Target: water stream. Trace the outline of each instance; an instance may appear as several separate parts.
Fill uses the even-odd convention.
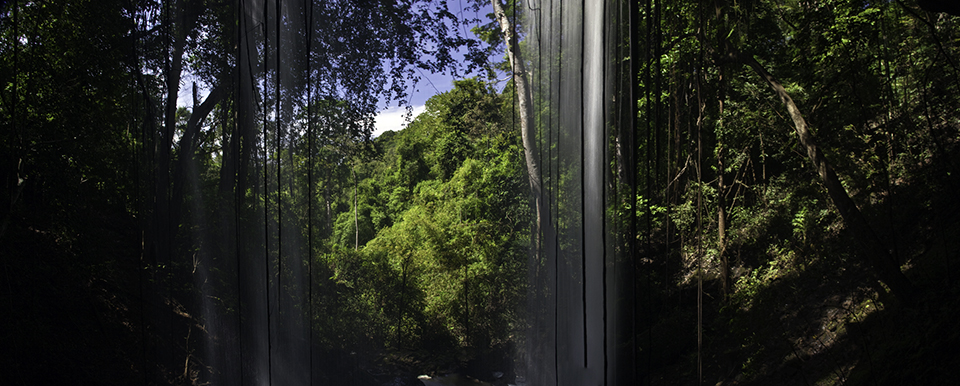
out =
[[[462,375],[460,374],[455,373],[446,375],[433,377],[425,375],[418,376],[418,379],[426,386],[485,386],[494,385],[491,383],[485,382]]]

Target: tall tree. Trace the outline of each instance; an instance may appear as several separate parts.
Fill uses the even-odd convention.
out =
[[[526,166],[526,172],[529,183],[532,206],[535,212],[535,216],[532,233],[535,238],[532,243],[535,255],[539,255],[540,250],[543,240],[552,238],[553,231],[551,227],[550,213],[543,199],[538,147],[536,141],[536,134],[533,119],[532,92],[527,71],[524,62],[515,25],[505,10],[505,5],[499,0],[491,0],[494,11],[494,16],[499,26],[507,54],[518,99],[516,108],[519,116],[521,134]]]

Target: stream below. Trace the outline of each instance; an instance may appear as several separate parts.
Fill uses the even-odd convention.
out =
[[[460,374],[455,373],[442,376],[430,377],[432,376],[422,375],[417,378],[426,386],[492,386],[493,384],[475,379],[469,378]]]

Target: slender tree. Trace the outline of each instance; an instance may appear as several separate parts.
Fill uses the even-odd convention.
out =
[[[532,97],[528,74],[524,64],[523,55],[520,49],[515,25],[505,11],[505,7],[501,0],[491,0],[496,20],[500,28],[511,68],[518,101],[516,106],[519,117],[522,143],[523,145],[527,176],[529,182],[532,205],[535,215],[532,233],[534,237],[533,242],[534,254],[538,256],[544,239],[552,236],[550,214],[543,199],[538,147],[536,141],[536,134],[533,122]]]

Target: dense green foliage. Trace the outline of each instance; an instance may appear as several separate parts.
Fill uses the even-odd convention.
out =
[[[0,6],[0,326],[0,384],[185,384],[256,379],[264,346],[308,348],[327,372],[317,378],[328,383],[383,383],[389,371],[441,371],[487,358],[515,355],[528,339],[529,288],[544,278],[528,274],[533,216],[512,83],[499,94],[493,85],[471,78],[434,97],[405,130],[369,137],[380,98],[406,99],[406,86],[423,72],[457,68],[450,50],[466,46],[472,59],[489,52],[458,33],[471,23],[421,2],[300,2],[289,6],[283,37],[258,35],[281,25],[270,11],[203,0],[123,1],[18,1]],[[620,162],[635,148],[636,175],[611,165],[608,191],[631,192],[608,201],[606,218],[616,231],[616,252],[636,263],[634,303],[638,373],[651,384],[955,384],[958,286],[952,275],[960,245],[960,207],[954,198],[960,185],[960,26],[957,17],[923,11],[913,1],[731,1],[643,2],[637,25],[636,77],[619,74],[638,91],[636,141],[611,127],[610,148]],[[783,100],[748,62],[753,57],[790,95],[853,203],[918,293],[898,293],[889,287],[810,160]],[[577,154],[564,154],[575,138],[539,135],[558,248],[575,255],[582,199]],[[564,118],[552,79],[539,79],[533,97],[537,125]],[[531,76],[582,59],[569,57],[529,59]],[[474,29],[488,43],[500,43],[494,21]],[[195,82],[201,91],[187,104],[177,95]],[[290,349],[283,361],[308,356]]]
[[[457,81],[453,90],[430,98],[425,111],[400,132],[388,132],[373,140],[372,148],[341,163],[337,172],[342,178],[332,195],[332,230],[317,255],[329,274],[328,288],[316,302],[325,308],[318,330],[344,328],[362,334],[375,333],[378,344],[407,349],[449,350],[464,360],[472,358],[480,350],[502,350],[518,341],[521,330],[519,308],[525,288],[524,277],[528,224],[518,133],[509,129],[501,117],[501,97],[485,84],[474,80]],[[351,348],[366,337],[347,334],[324,334],[350,337],[336,344]]]
[[[928,13],[902,2],[823,1],[817,2],[721,1],[692,3],[661,2],[659,7],[646,8],[642,35],[657,43],[647,49],[642,72],[641,125],[650,130],[641,136],[640,156],[648,161],[641,172],[640,207],[638,216],[650,262],[642,272],[653,292],[641,308],[653,312],[641,334],[641,345],[652,364],[653,383],[722,382],[757,384],[912,383],[923,377],[926,383],[948,383],[949,375],[914,372],[925,360],[956,362],[927,349],[901,364],[894,347],[909,347],[926,338],[906,333],[903,339],[892,339],[890,326],[903,316],[891,304],[922,309],[931,329],[946,334],[938,312],[927,308],[926,299],[955,298],[955,291],[943,271],[958,245],[929,231],[955,233],[957,206],[946,199],[957,186],[955,162],[960,119],[958,112],[957,33],[955,16]],[[746,64],[751,56],[776,77],[796,103],[825,157],[839,176],[845,190],[899,266],[926,295],[895,300],[880,281],[869,252],[850,229],[800,141],[786,107],[760,74]],[[678,334],[686,337],[673,342],[660,337]],[[944,253],[931,255],[931,247]]]

